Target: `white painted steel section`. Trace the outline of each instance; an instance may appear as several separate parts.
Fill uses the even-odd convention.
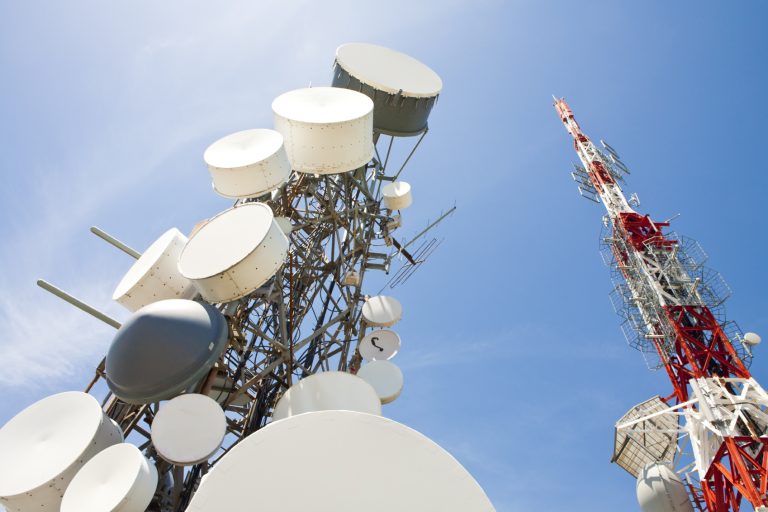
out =
[[[334,372],[323,372],[308,376],[292,386],[280,399],[275,406],[272,417],[276,421],[300,414],[328,410],[347,410],[377,415],[381,415],[381,403],[379,397],[373,387],[363,379],[350,373],[333,371]]]
[[[336,62],[345,70],[360,81],[376,89],[391,94],[400,94],[405,97],[430,98],[438,95],[442,89],[442,80],[433,70],[416,59],[407,55],[385,47],[364,43],[348,43],[338,47],[336,54]]]
[[[374,388],[380,399],[382,404],[386,404],[391,402],[398,398],[402,391],[404,382],[402,371],[394,364],[386,360],[375,360],[361,366],[357,374],[361,378],[367,382]]]
[[[206,149],[204,157],[212,178],[214,190],[222,196],[235,199],[260,196],[281,186],[289,178],[291,169],[283,142],[283,137],[279,132],[269,129],[250,129],[230,134],[218,140]]]
[[[401,210],[409,207],[412,203],[411,185],[406,182],[400,181],[395,181],[384,186],[381,191],[385,205],[389,210]]]
[[[154,242],[150,246],[134,263],[118,284],[111,298],[133,312],[148,304],[165,299],[192,299],[197,293],[192,283],[179,272],[178,267],[179,256],[188,240],[177,228],[171,228]]]
[[[392,326],[401,320],[403,313],[402,305],[395,298],[388,296],[373,296],[366,301],[362,308],[362,316],[368,325],[379,327],[387,327]]]
[[[0,429],[0,503],[10,512],[22,512],[32,510],[43,510],[58,511],[64,491],[79,469],[100,451],[123,440],[121,432],[102,410],[97,400],[92,396],[82,392],[72,391],[49,396],[24,409]]]
[[[190,239],[179,258],[179,269],[194,285],[206,301],[214,303],[228,302],[245,296],[269,280],[282,265],[288,250],[288,240],[274,219],[271,209],[266,205],[259,203],[246,203],[220,213],[203,226]]]
[[[374,152],[373,139],[373,101],[362,93],[346,89],[330,87],[317,87],[296,90],[285,93],[272,102],[275,129],[283,135],[288,158],[293,169],[299,172],[318,174],[338,174],[361,167],[370,161]]]
[[[242,440],[209,471],[192,499],[186,512],[218,512],[224,510],[243,512],[278,510],[282,512],[331,511],[338,512],[382,511],[414,512],[436,511],[445,512],[492,512],[494,508],[478,483],[451,455],[425,436],[399,423],[380,416],[348,411],[323,411],[299,415],[269,424]],[[258,499],[244,501],[241,493],[232,490],[254,489],[256,485],[267,492],[258,492]]]
[[[219,449],[226,433],[226,417],[220,405],[212,398],[199,394],[185,394],[174,398],[161,406],[152,424],[151,439],[159,455],[168,462],[183,466],[196,464],[207,460]]]
[[[361,355],[366,361],[383,360],[388,360],[395,356],[399,350],[401,345],[401,341],[400,337],[395,331],[382,329],[380,330],[375,330],[367,334],[361,341],[358,349]]]
[[[107,448],[95,456],[82,467],[66,490],[61,505],[61,512],[144,512],[152,499],[158,482],[158,472],[154,465],[132,444],[122,443]]]

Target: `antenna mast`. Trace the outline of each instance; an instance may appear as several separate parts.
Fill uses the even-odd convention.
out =
[[[613,271],[616,286],[612,294],[617,311],[624,319],[623,327],[630,345],[643,352],[651,368],[664,368],[672,384],[673,392],[665,399],[655,397],[633,408],[617,423],[615,452],[612,460],[638,478],[638,497],[643,510],[694,510],[713,512],[738,511],[744,499],[757,511],[768,511],[768,414],[768,395],[750,374],[751,346],[760,340],[751,332],[743,335],[733,321],[726,321],[722,307],[730,292],[718,274],[703,266],[706,257],[696,242],[664,231],[670,222],[658,222],[632,209],[640,205],[636,195],[626,199],[620,185],[629,171],[612,147],[603,141],[601,150],[583,133],[565,99],[555,99],[554,108],[574,142],[580,162],[572,174],[582,196],[604,205],[608,214],[603,218],[606,234],[601,238]],[[675,484],[688,493],[689,502],[672,504]],[[652,470],[661,473],[667,487],[649,483]],[[685,481],[669,471],[663,465],[674,465]],[[667,508],[659,508],[661,493],[668,502]],[[643,494],[642,486],[648,484],[649,494]]]

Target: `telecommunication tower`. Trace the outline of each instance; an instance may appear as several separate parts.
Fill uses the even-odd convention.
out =
[[[97,227],[92,232],[135,259],[112,296],[133,314],[122,324],[42,280],[37,284],[119,330],[84,393],[72,391],[50,396],[28,407],[0,429],[0,502],[11,512],[35,510],[144,512],[212,512],[222,510],[398,510],[493,511],[493,507],[478,484],[449,454],[420,434],[382,416],[382,405],[397,399],[403,387],[403,372],[389,360],[400,351],[401,337],[391,329],[404,315],[401,303],[383,292],[406,282],[439,245],[430,230],[455,210],[453,206],[408,239],[402,236],[402,212],[412,204],[411,186],[399,178],[428,131],[426,122],[443,86],[438,74],[414,58],[380,46],[353,42],[337,48],[331,87],[311,87],[286,92],[273,101],[274,129],[251,129],[230,134],[216,141],[203,153],[216,193],[235,201],[232,207],[198,223],[188,236],[172,227],[141,254]],[[92,395],[101,389],[107,392],[100,404]],[[369,284],[375,271],[388,276]]]
[[[599,149],[582,131],[564,99],[553,98],[556,112],[573,140],[580,163],[574,165],[572,175],[582,196],[604,205],[607,213],[603,218],[604,231],[601,237],[604,257],[612,270],[615,287],[610,297],[623,320],[622,327],[630,345],[644,353],[651,368],[663,368],[672,383],[672,393],[664,398],[656,396],[634,407],[617,422],[613,461],[637,478],[637,497],[644,512],[678,511],[737,512],[747,503],[756,511],[768,511],[768,395],[750,373],[751,350],[761,339],[754,333],[743,334],[735,323],[725,318],[723,304],[730,292],[720,275],[704,266],[706,256],[694,240],[665,231],[670,222],[657,222],[633,209],[640,205],[636,195],[627,198],[620,187],[629,171],[614,148],[602,141]]]

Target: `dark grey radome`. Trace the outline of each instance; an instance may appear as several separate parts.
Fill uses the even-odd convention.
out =
[[[411,136],[421,134],[427,127],[427,121],[432,108],[436,102],[442,87],[442,80],[432,69],[412,57],[384,47],[365,43],[348,43],[337,48],[332,86],[355,90],[369,96],[374,102],[373,122],[375,131],[396,136]]]
[[[202,379],[210,369],[226,346],[228,330],[225,317],[211,305],[180,299],[172,299],[155,302],[139,309],[121,327],[113,340],[106,357],[106,376],[109,387],[116,396],[128,403],[141,404],[172,398]]]

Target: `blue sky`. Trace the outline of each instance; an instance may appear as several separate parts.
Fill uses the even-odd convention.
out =
[[[568,172],[576,154],[551,105],[551,94],[565,96],[587,134],[612,143],[632,171],[626,191],[639,193],[642,210],[662,220],[680,213],[673,230],[698,239],[735,292],[727,311],[745,329],[767,335],[765,252],[768,242],[763,203],[768,182],[764,153],[768,114],[766,65],[768,4],[760,1],[720,2],[500,2],[387,2],[52,2],[0,2],[0,141],[3,156],[0,195],[0,424],[32,401],[56,391],[83,388],[110,341],[113,331],[36,288],[35,279],[44,277],[120,319],[127,315],[109,297],[131,261],[90,234],[88,227],[98,225],[141,251],[171,225],[187,232],[198,221],[228,207],[230,202],[213,194],[201,153],[214,139],[244,128],[271,127],[271,99],[292,88],[328,84],[335,48],[344,42],[363,41],[393,47],[426,62],[443,77],[444,90],[430,120],[430,133],[403,177],[413,185],[415,204],[407,213],[405,231],[412,233],[455,201],[459,211],[440,228],[445,243],[407,284],[393,291],[407,309],[399,329],[404,347],[395,361],[405,371],[406,389],[385,414],[425,433],[454,454],[472,472],[500,511],[567,509],[593,512],[637,509],[632,478],[610,462],[614,422],[632,405],[671,390],[664,374],[646,371],[641,355],[626,346],[608,298],[610,278],[597,253],[602,207],[580,199]],[[752,371],[759,380],[768,381],[766,347],[760,347]]]

